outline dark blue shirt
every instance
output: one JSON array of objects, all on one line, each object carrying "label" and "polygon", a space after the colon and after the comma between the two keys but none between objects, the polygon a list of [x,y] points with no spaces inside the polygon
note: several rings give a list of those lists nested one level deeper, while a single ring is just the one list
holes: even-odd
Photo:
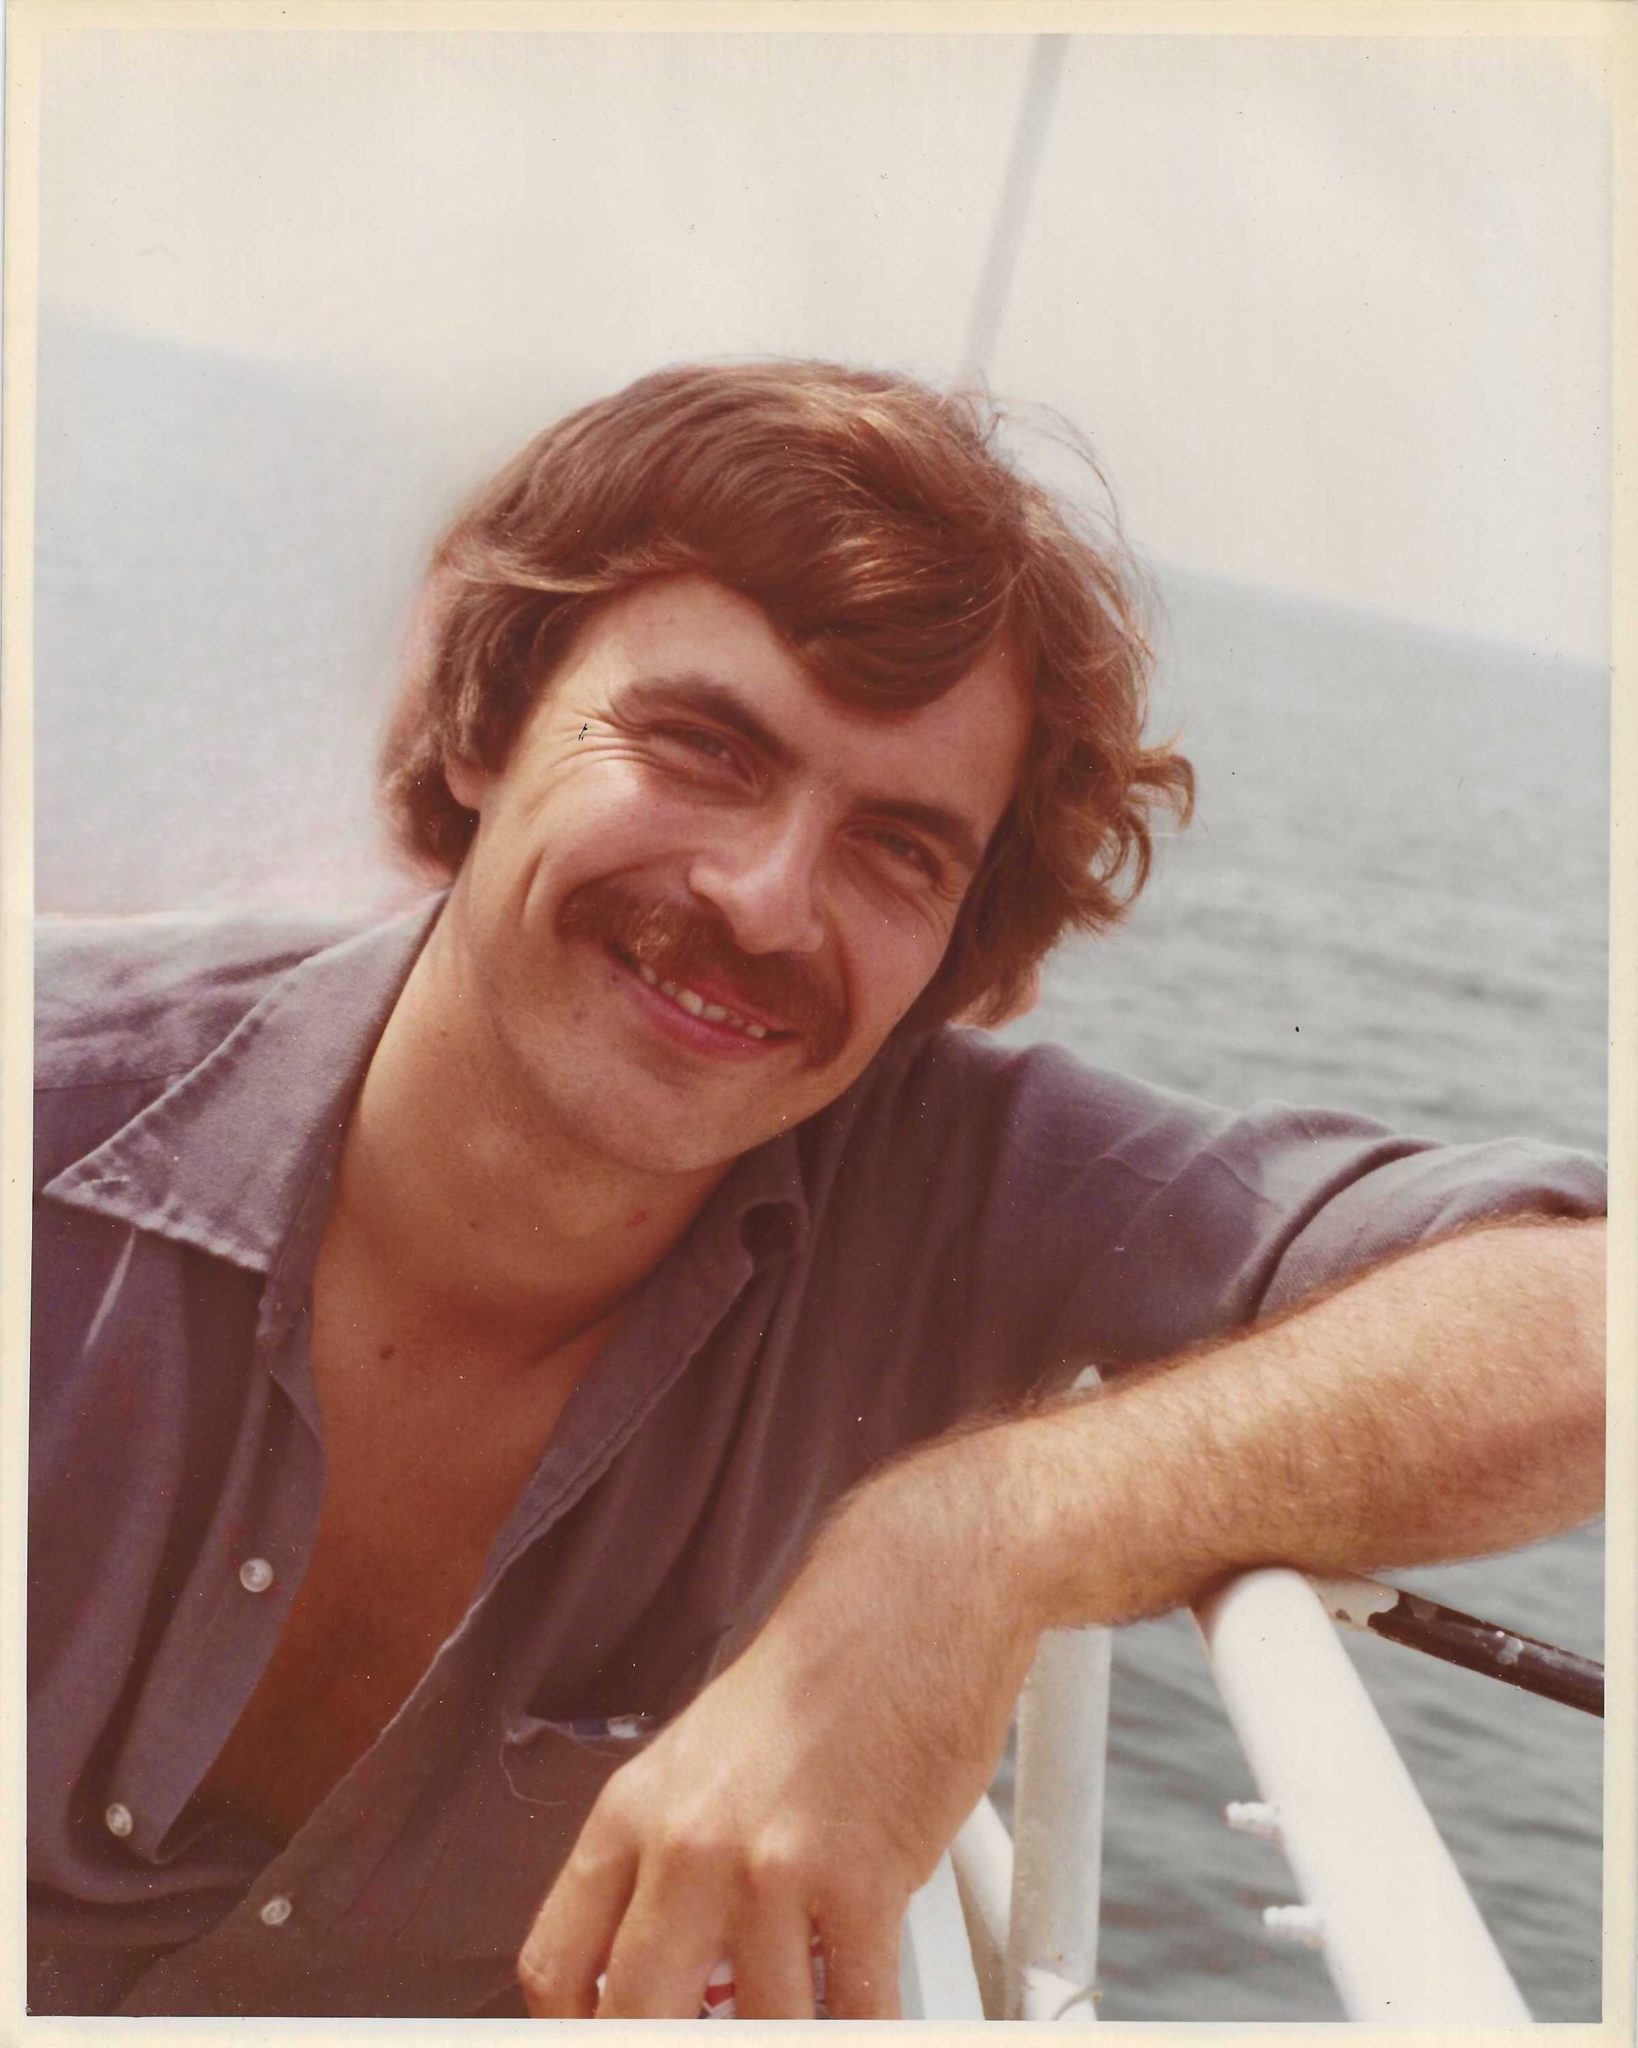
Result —
[{"label": "dark blue shirt", "polygon": [[310,1553],[324,1486],[324,1447],[307,1348],[310,1282],[347,1115],[370,1055],[437,907],[370,930],[178,919],[45,926],[40,930],[29,1635],[30,2008],[55,2013],[418,2015],[520,2012],[511,1983],[515,1953],[598,1788],[627,1750],[616,1716],[663,1723],[738,1650],[780,1592],[824,1509],[894,1451],[1093,1364],[1112,1371],[1233,1328],[1414,1242],[1488,1216],[1600,1211],[1604,1179],[1592,1161],[1525,1142],[1435,1148],[1346,1117],[1276,1107],[1240,1117],[1081,1066],[1054,1050],[1009,1052],[963,1029],[892,1044],[836,1104],[740,1161],[641,1293],[575,1394],[495,1543],[470,1610],[378,1740],[283,1848],[202,1811],[194,1796],[268,1662]]}]

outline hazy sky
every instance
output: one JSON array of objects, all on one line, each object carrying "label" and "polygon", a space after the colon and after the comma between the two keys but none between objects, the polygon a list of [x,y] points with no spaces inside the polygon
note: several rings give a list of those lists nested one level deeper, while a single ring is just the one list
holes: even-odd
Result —
[{"label": "hazy sky", "polygon": [[[677,356],[775,351],[829,354],[948,375],[956,367],[1022,92],[1030,43],[1018,36],[196,33],[58,34],[46,53],[41,219],[43,308],[327,374],[412,411],[428,437],[485,461],[570,402]],[[1072,43],[990,375],[1000,390],[1057,404],[1092,434],[1138,543],[1162,560],[1489,636],[1601,657],[1608,612],[1609,220],[1605,53],[1578,41],[1081,37]]]}]

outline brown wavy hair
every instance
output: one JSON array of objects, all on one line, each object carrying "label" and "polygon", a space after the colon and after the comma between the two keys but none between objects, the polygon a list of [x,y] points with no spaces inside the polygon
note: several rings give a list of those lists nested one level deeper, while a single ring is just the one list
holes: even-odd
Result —
[{"label": "brown wavy hair", "polygon": [[1027,999],[1044,955],[1065,930],[1102,931],[1126,913],[1151,871],[1154,811],[1167,807],[1185,822],[1193,802],[1192,768],[1171,746],[1144,744],[1151,648],[1141,619],[1141,581],[1112,518],[1098,531],[997,452],[1002,413],[979,393],[941,394],[906,378],[813,361],[671,367],[576,411],[538,436],[477,493],[435,548],[419,639],[383,748],[381,796],[397,839],[418,865],[447,878],[461,865],[477,821],[450,792],[443,766],[449,754],[499,768],[533,704],[596,607],[648,577],[700,573],[754,601],[822,685],[849,702],[902,710],[932,701],[1003,637],[1033,680],[1036,714],[1020,787],[991,842],[938,972],[907,1021],[922,1028],[958,1015],[995,1023]]}]

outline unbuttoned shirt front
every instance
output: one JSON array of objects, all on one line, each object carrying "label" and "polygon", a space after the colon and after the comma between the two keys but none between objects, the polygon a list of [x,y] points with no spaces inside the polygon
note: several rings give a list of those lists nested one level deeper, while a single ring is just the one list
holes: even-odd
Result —
[{"label": "unbuttoned shirt front", "polygon": [[1235,1116],[1044,1051],[1010,1052],[962,1029],[897,1041],[828,1110],[738,1161],[678,1247],[650,1276],[575,1393],[493,1547],[470,1609],[380,1737],[282,1848],[203,1809],[196,1793],[267,1665],[309,1558],[324,1489],[324,1442],[308,1351],[311,1282],[347,1118],[369,1058],[438,906],[368,929],[176,918],[42,928],[39,966],[29,1636],[30,2009],[40,2013],[434,2015],[521,2013],[511,1972],[529,1923],[607,1776],[738,1651],[778,1597],[824,1510],[894,1452],[1095,1365],[1108,1373],[1232,1329],[1422,1239],[1492,1216],[1599,1212],[1604,1178],[1594,1161],[1523,1141],[1434,1147],[1347,1117],[1278,1107]]}]

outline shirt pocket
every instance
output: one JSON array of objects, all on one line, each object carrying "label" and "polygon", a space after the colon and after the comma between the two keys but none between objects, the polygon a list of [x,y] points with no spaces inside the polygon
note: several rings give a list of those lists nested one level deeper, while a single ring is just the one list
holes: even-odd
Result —
[{"label": "shirt pocket", "polygon": [[469,2011],[506,1992],[526,1934],[605,1785],[620,1767],[653,1741],[708,1681],[720,1663],[732,1630],[720,1627],[693,1648],[649,1695],[650,1705],[627,1712],[606,1711],[619,1694],[564,1699],[549,1682],[539,1686],[521,1706],[502,1713],[457,1763],[452,1757],[435,1779],[437,1846],[413,1910],[398,1926],[391,1947],[401,1966],[459,1981],[466,2003],[436,2009]]},{"label": "shirt pocket", "polygon": [[498,1757],[501,1774],[510,1793],[526,1806],[555,1810],[566,1803],[578,1805],[585,1788],[594,1788],[581,1819],[613,1772],[648,1745],[664,1725],[657,1716],[644,1712],[558,1719],[523,1710],[510,1715],[504,1723]]},{"label": "shirt pocket", "polygon": [[[577,1738],[571,1726],[519,1712],[504,1720],[499,1736],[477,1744],[458,1775],[449,1773],[437,1825],[437,1846],[412,1911],[396,1926],[385,1962],[390,1975],[402,1979],[393,2009],[453,2014],[474,2012],[507,1992],[524,1939],[606,1782],[641,1743],[605,1729]],[[423,1986],[425,2004],[402,2003],[411,1978]]]},{"label": "shirt pocket", "polygon": [[391,1965],[460,1984],[462,2005],[438,2002],[430,2011],[473,2011],[507,1991],[524,1939],[607,1781],[661,1733],[718,1668],[731,1630],[717,1625],[657,1680],[650,1675],[644,1707],[616,1713],[627,1698],[612,1688],[579,1690],[567,1697],[546,1678],[515,1708],[491,1709],[486,1732],[436,1766],[421,1801],[430,1823],[416,1859],[425,1874],[412,1879],[415,1909],[392,1920]]}]

